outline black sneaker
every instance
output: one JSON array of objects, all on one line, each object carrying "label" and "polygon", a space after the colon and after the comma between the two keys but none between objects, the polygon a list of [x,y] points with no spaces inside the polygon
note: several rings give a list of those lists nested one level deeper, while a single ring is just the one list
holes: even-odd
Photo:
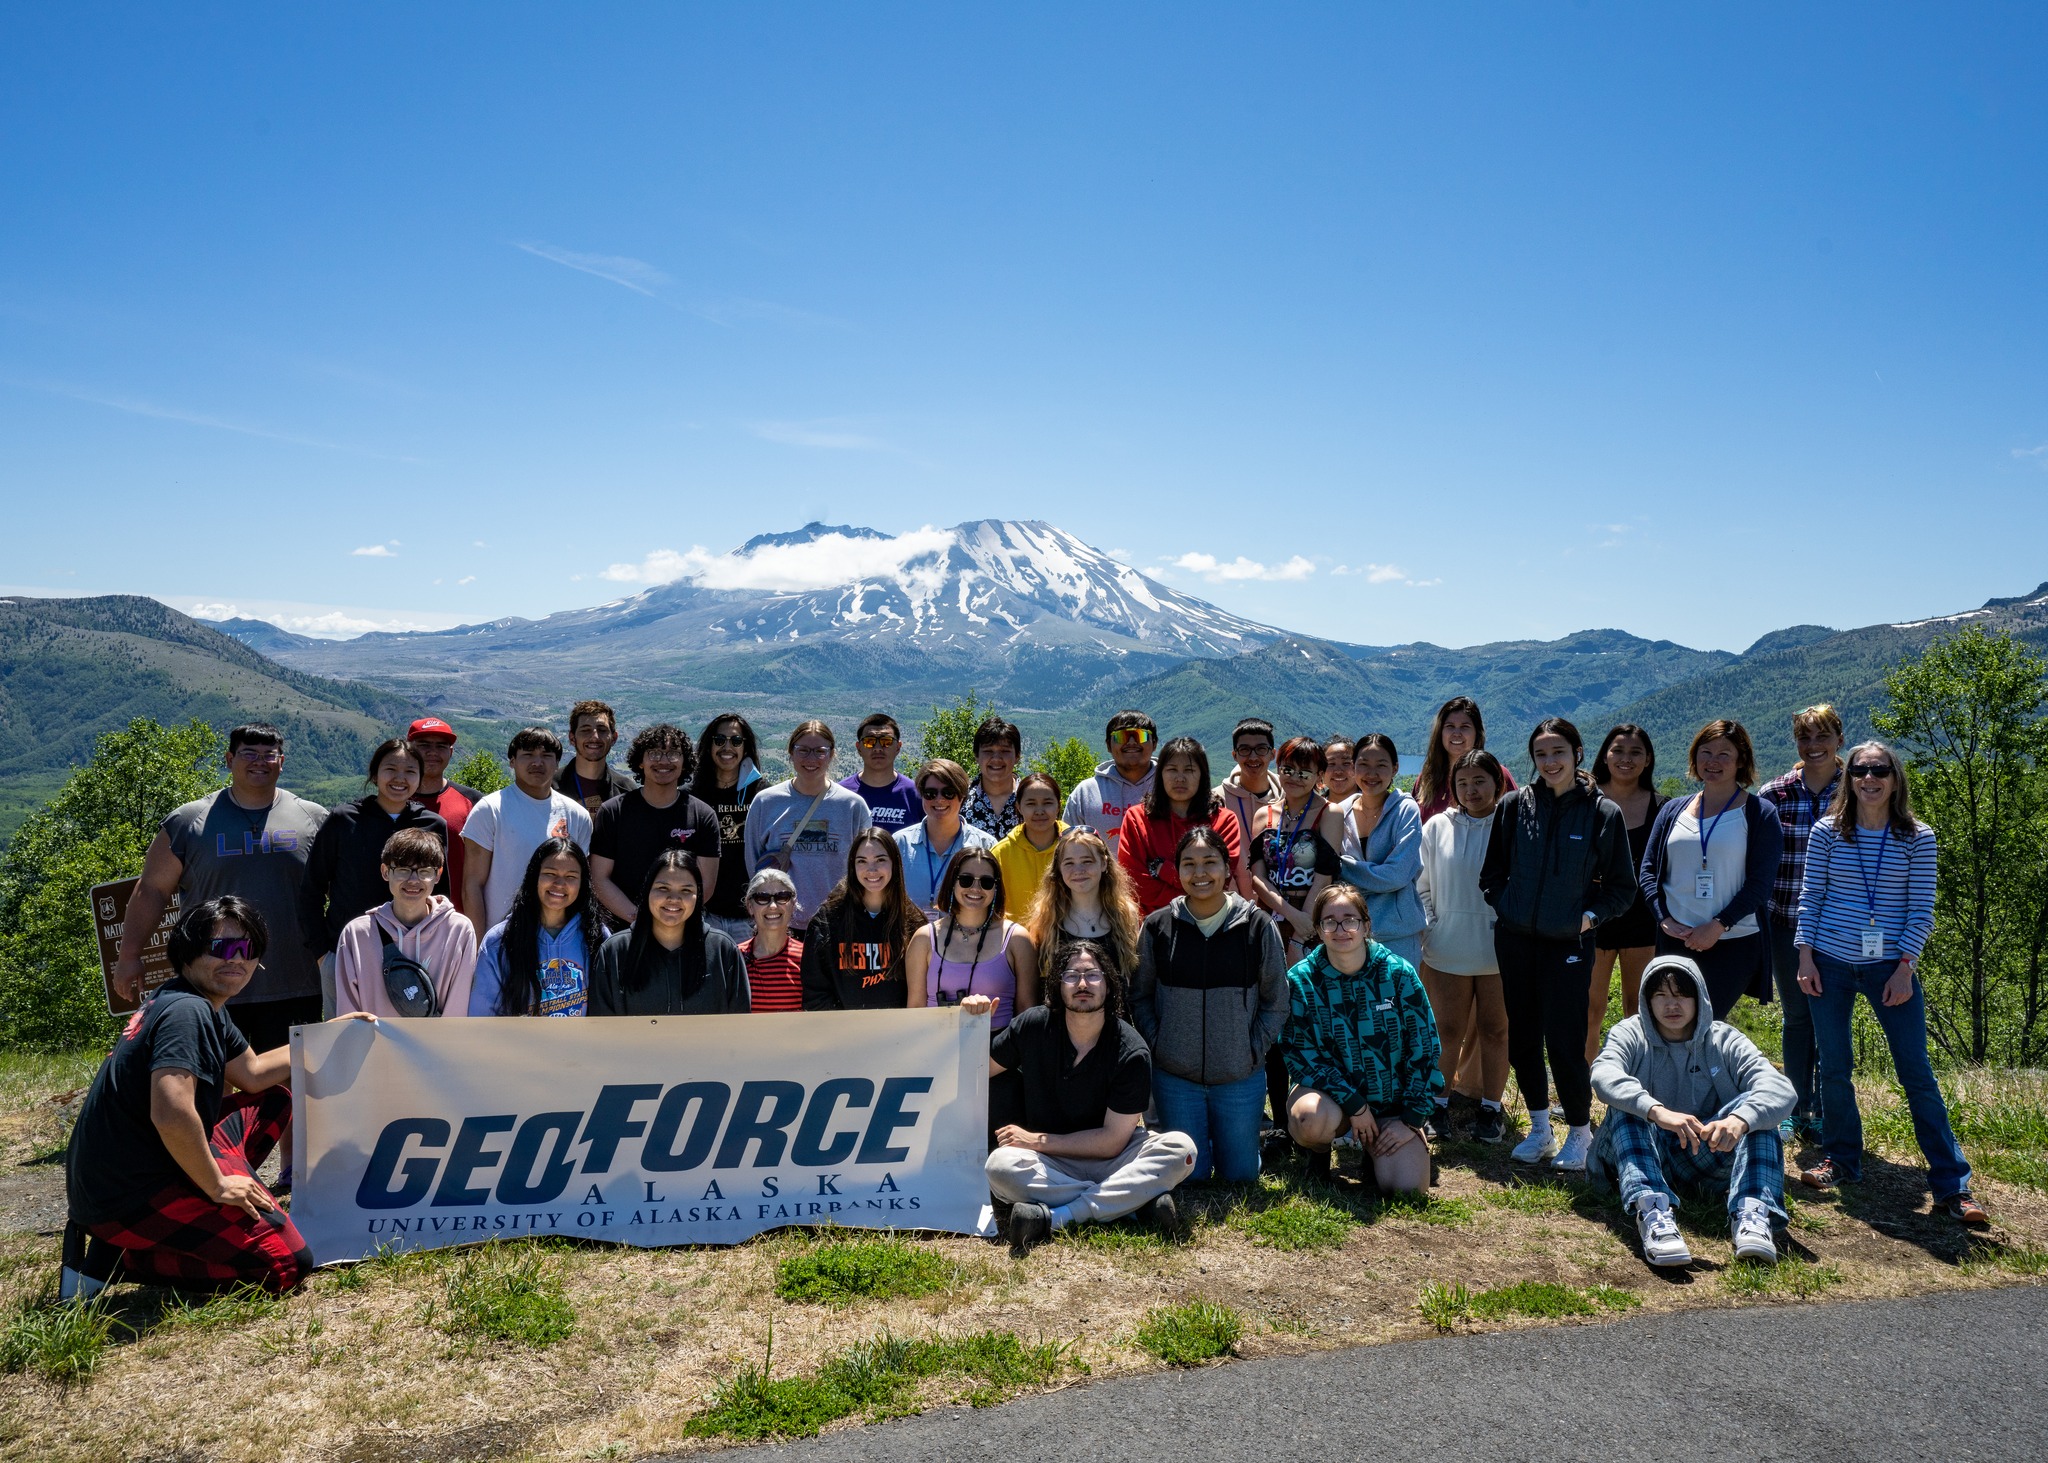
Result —
[{"label": "black sneaker", "polygon": [[1178,1216],[1177,1205],[1171,1193],[1161,1193],[1148,1202],[1136,1212],[1141,1221],[1150,1225],[1163,1234],[1172,1234],[1178,1229]]},{"label": "black sneaker", "polygon": [[1009,1238],[1013,1253],[1021,1255],[1034,1245],[1042,1243],[1051,1236],[1052,1230],[1050,1210],[1046,1205],[1026,1201],[1015,1204],[1011,1211],[1008,1228]]},{"label": "black sneaker", "polygon": [[1424,1123],[1422,1130],[1423,1136],[1433,1144],[1455,1138],[1454,1123],[1451,1110],[1448,1104],[1435,1105],[1432,1117]]},{"label": "black sneaker", "polygon": [[1331,1181],[1333,1153],[1330,1149],[1316,1150],[1303,1148],[1300,1152],[1304,1179],[1311,1182],[1326,1184]]},{"label": "black sneaker", "polygon": [[1488,1144],[1497,1144],[1503,1141],[1505,1136],[1504,1109],[1483,1106],[1473,1123],[1470,1134],[1473,1141]]}]

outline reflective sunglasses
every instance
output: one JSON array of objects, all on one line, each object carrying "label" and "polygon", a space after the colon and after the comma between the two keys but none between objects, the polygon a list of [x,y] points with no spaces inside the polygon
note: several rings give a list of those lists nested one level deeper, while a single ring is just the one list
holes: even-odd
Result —
[{"label": "reflective sunglasses", "polygon": [[885,735],[879,736],[872,735],[859,738],[856,745],[863,750],[879,750],[900,746],[900,738]]},{"label": "reflective sunglasses", "polygon": [[1849,772],[1852,779],[1890,779],[1893,769],[1887,764],[1860,763],[1850,766]]},{"label": "reflective sunglasses", "polygon": [[994,890],[998,884],[998,876],[991,874],[963,874],[956,879],[956,887]]},{"label": "reflective sunglasses", "polygon": [[1110,745],[1117,747],[1136,745],[1148,745],[1155,740],[1156,734],[1153,730],[1145,728],[1125,728],[1111,734],[1108,739]]},{"label": "reflective sunglasses", "polygon": [[255,958],[254,941],[246,936],[211,939],[208,946],[208,952],[213,958],[223,961],[247,961]]}]

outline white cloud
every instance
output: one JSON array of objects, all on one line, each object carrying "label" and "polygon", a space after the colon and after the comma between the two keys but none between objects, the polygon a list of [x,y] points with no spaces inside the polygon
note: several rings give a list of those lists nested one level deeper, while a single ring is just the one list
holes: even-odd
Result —
[{"label": "white cloud", "polygon": [[389,543],[369,545],[355,548],[351,552],[352,556],[380,558],[397,557],[397,541],[390,541]]},{"label": "white cloud", "polygon": [[211,621],[222,621],[241,617],[241,610],[233,604],[212,602],[190,604],[186,612],[194,618]]},{"label": "white cloud", "polygon": [[2044,470],[2048,470],[2048,442],[2032,448],[2012,448],[2012,456],[2018,460],[2034,459]]},{"label": "white cloud", "polygon": [[1415,580],[1399,565],[1367,563],[1359,566],[1339,565],[1331,571],[1333,576],[1363,577],[1369,584],[1384,584],[1397,583],[1409,587],[1424,587],[1440,583],[1441,579]]},{"label": "white cloud", "polygon": [[654,266],[636,258],[576,252],[545,244],[520,242],[517,247],[533,255],[611,282],[651,298],[656,298],[655,290],[669,283],[669,277]]},{"label": "white cloud", "polygon": [[1212,583],[1252,581],[1271,582],[1292,582],[1304,580],[1315,572],[1315,565],[1309,560],[1296,554],[1281,564],[1271,566],[1241,556],[1229,562],[1219,561],[1214,555],[1190,551],[1170,561],[1170,566],[1199,576]]},{"label": "white cloud", "polygon": [[470,584],[475,581],[476,576],[472,574],[461,577],[456,582],[458,586],[462,586]]},{"label": "white cloud", "polygon": [[887,445],[878,439],[863,433],[845,430],[843,424],[827,419],[807,422],[789,421],[758,421],[747,424],[753,434],[765,440],[790,445],[833,450],[856,451],[881,451]]},{"label": "white cloud", "polygon": [[664,548],[650,553],[638,564],[614,563],[601,572],[604,579],[622,583],[662,584],[685,579],[704,589],[762,589],[797,593],[865,579],[893,580],[913,594],[933,594],[944,584],[944,554],[954,541],[951,531],[928,526],[891,538],[878,539],[830,534],[802,543],[765,546],[750,553],[714,554],[699,545],[682,552]]},{"label": "white cloud", "polygon": [[448,628],[456,621],[450,617],[422,619],[409,614],[354,607],[339,607],[271,602],[252,602],[242,605],[203,598],[169,601],[195,618],[210,621],[244,618],[260,619],[285,630],[315,638],[343,639],[374,631],[430,631]]}]

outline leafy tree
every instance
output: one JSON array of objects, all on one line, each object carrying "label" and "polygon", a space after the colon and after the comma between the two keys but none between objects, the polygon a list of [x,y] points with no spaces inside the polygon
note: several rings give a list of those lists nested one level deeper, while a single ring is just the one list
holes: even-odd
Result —
[{"label": "leafy tree", "polygon": [[101,735],[89,764],[75,771],[54,800],[24,823],[0,863],[0,1046],[41,1050],[72,1048],[109,1039],[113,1022],[106,1009],[89,891],[93,885],[136,875],[161,820],[178,806],[223,786],[222,738],[201,720],[171,729],[138,717],[124,730]]},{"label": "leafy tree", "polygon": [[2048,663],[2009,635],[1971,626],[1892,668],[1885,681],[1889,705],[1872,713],[1878,731],[1900,743],[1911,761],[1916,812],[1937,830],[1936,932],[1920,964],[1934,1036],[1946,1053],[1961,1060],[2035,1066],[2048,1052],[2043,954],[2048,938],[2048,684]]},{"label": "leafy tree", "polygon": [[982,702],[972,688],[949,704],[934,704],[920,731],[920,756],[922,760],[945,758],[955,761],[972,774],[975,764],[973,741],[976,730],[982,722],[997,711],[994,702]]},{"label": "leafy tree", "polygon": [[445,775],[449,781],[473,788],[482,793],[489,793],[510,785],[512,779],[502,760],[487,749],[480,747],[470,753],[458,764],[452,766]]},{"label": "leafy tree", "polygon": [[1031,760],[1030,770],[1050,774],[1057,782],[1064,793],[1070,793],[1078,783],[1093,775],[1098,761],[1094,753],[1080,738],[1070,736],[1061,740],[1049,740]]}]

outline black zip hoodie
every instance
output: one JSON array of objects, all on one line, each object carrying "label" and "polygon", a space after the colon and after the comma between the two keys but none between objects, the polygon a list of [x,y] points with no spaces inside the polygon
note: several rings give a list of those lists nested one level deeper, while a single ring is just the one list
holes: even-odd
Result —
[{"label": "black zip hoodie", "polygon": [[[316,958],[335,951],[342,929],[352,920],[389,900],[392,893],[380,870],[383,845],[397,830],[416,827],[434,834],[446,848],[449,837],[446,821],[438,814],[410,801],[395,818],[383,811],[374,794],[334,808],[314,838],[300,892],[299,923],[305,945]],[[432,892],[450,895],[445,857],[442,875]]]},{"label": "black zip hoodie", "polygon": [[1581,770],[1572,788],[1559,797],[1540,779],[1505,796],[1497,806],[1480,880],[1482,894],[1495,909],[1500,926],[1552,940],[1578,940],[1584,915],[1591,911],[1596,925],[1620,916],[1630,907],[1637,892],[1623,812]]}]

